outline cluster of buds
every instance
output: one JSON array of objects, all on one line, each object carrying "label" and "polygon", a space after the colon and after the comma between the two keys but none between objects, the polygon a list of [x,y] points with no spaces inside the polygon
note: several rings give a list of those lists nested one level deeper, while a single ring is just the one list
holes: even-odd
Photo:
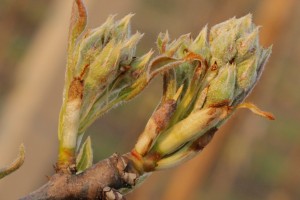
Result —
[{"label": "cluster of buds", "polygon": [[[133,97],[146,86],[148,80],[145,74],[145,67],[152,55],[152,51],[138,58],[135,57],[136,47],[143,35],[138,32],[132,35],[130,32],[130,20],[133,15],[129,14],[122,19],[117,21],[114,20],[114,16],[110,16],[102,26],[94,29],[85,31],[86,21],[87,17],[85,8],[82,1],[78,0],[74,5],[72,14],[68,50],[68,60],[64,96],[63,105],[61,110],[61,114],[59,128],[60,152],[61,152],[59,162],[64,163],[74,163],[74,156],[76,149],[79,145],[83,134],[87,127],[98,117],[114,106]],[[68,161],[69,157],[72,157],[72,161]],[[83,153],[79,151],[79,156]]]},{"label": "cluster of buds", "polygon": [[68,58],[63,105],[61,111],[59,129],[60,150],[58,164],[58,170],[81,171],[92,165],[92,151],[90,138],[87,138],[79,151],[81,139],[87,127],[95,121],[101,115],[122,102],[126,102],[140,93],[156,74],[163,74],[163,95],[160,103],[148,122],[131,153],[127,155],[141,173],[168,168],[191,158],[208,144],[217,130],[232,114],[238,108],[247,108],[262,116],[273,119],[272,114],[259,110],[254,104],[242,102],[250,92],[261,75],[263,68],[271,53],[271,48],[264,49],[259,43],[259,27],[254,25],[250,14],[239,19],[233,18],[215,26],[209,31],[206,25],[195,39],[192,39],[189,34],[185,35],[174,41],[170,42],[168,33],[161,33],[158,37],[157,43],[159,55],[151,59],[153,50],[140,57],[136,57],[136,47],[143,35],[137,32],[131,36],[130,21],[133,15],[129,14],[120,20],[115,21],[113,16],[109,17],[103,25],[95,29],[85,31],[87,15],[82,0],[76,0],[72,12],[68,50]]},{"label": "cluster of buds", "polygon": [[[176,59],[168,58],[163,59],[159,57],[150,61],[153,51],[151,50],[147,53],[139,57],[136,56],[136,47],[143,35],[138,32],[132,35],[130,28],[130,21],[133,15],[132,13],[119,20],[115,20],[114,16],[110,16],[102,26],[91,30],[85,30],[87,22],[86,10],[81,0],[76,0],[74,4],[72,13],[68,49],[68,59],[63,102],[60,114],[59,127],[60,155],[59,153],[58,169],[68,168],[76,163],[87,167],[79,167],[77,164],[77,170],[83,170],[90,165],[92,157],[89,137],[78,152],[78,149],[85,130],[99,117],[110,109],[123,102],[130,100],[141,92],[148,84],[153,77],[163,71],[180,64],[184,62]],[[89,162],[82,163],[82,158],[89,157]],[[75,159],[77,154],[77,162]]]},{"label": "cluster of buds", "polygon": [[228,119],[237,108],[245,107],[262,116],[273,119],[271,114],[260,110],[251,103],[243,103],[243,101],[252,89],[262,73],[263,68],[271,53],[271,47],[266,49],[259,45],[259,27],[255,26],[252,21],[252,17],[250,14],[239,19],[233,18],[220,24],[216,25],[208,32],[207,27],[204,27],[194,41],[189,35],[183,35],[177,40],[170,43],[168,33],[160,34],[157,41],[158,49],[163,57],[167,57],[184,62],[178,66],[170,69],[163,74],[164,88],[162,100],[150,119],[131,153],[138,168],[142,171],[147,172],[171,167],[180,163],[192,157],[206,146],[220,126]]}]

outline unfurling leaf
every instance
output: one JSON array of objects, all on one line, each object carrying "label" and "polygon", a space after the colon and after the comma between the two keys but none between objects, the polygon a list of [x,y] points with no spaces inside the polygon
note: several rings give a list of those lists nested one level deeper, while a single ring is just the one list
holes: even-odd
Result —
[{"label": "unfurling leaf", "polygon": [[[164,169],[178,164],[183,161],[192,157],[206,146],[220,126],[232,115],[237,108],[247,108],[259,115],[266,117],[270,119],[274,119],[272,114],[262,111],[252,104],[246,103],[242,103],[255,85],[259,78],[263,68],[271,52],[271,48],[264,49],[259,43],[259,27],[252,23],[252,16],[248,15],[239,19],[233,18],[224,22],[213,26],[209,32],[206,25],[194,41],[189,34],[184,35],[170,43],[168,34],[160,34],[157,41],[159,51],[162,55],[151,62],[150,69],[154,69],[157,65],[159,72],[164,72],[164,79],[163,96],[160,105],[169,99],[174,99],[174,108],[163,129],[157,129],[157,126],[153,126],[153,119],[151,118],[132,151],[133,155],[139,158],[145,171],[153,171],[159,169]],[[167,61],[171,61],[171,65],[177,64],[178,65],[170,67]],[[155,64],[157,60],[166,62],[159,62],[160,66]],[[157,70],[152,70],[151,74],[155,74]],[[159,117],[164,118],[163,114]]]},{"label": "unfurling leaf", "polygon": [[80,149],[78,156],[77,154],[76,163],[76,168],[78,173],[79,173],[92,166],[93,162],[93,152],[91,144],[91,139],[89,135],[86,140],[83,144],[81,148]]}]

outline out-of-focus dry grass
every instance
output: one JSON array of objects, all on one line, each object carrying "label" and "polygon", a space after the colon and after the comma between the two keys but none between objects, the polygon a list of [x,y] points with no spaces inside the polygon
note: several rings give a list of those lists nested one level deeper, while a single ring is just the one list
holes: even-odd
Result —
[{"label": "out-of-focus dry grass", "polygon": [[[234,16],[239,17],[248,13],[253,13],[255,23],[263,26],[261,30],[261,42],[267,46],[273,44],[273,53],[261,80],[248,100],[275,114],[276,120],[271,122],[253,115],[246,111],[239,111],[218,133],[211,144],[196,158],[177,168],[156,173],[138,189],[127,197],[130,199],[145,200],[156,199],[171,200],[194,199],[246,199],[291,200],[300,198],[300,174],[298,169],[300,165],[300,122],[299,110],[300,104],[299,78],[300,66],[300,24],[300,2],[295,0],[249,0],[245,1],[231,0],[220,1],[188,0],[189,1],[170,0],[162,1],[158,0],[148,1],[128,0],[120,1],[88,0],[90,23],[92,27],[103,22],[108,15],[118,13],[120,17],[130,12],[137,13],[133,20],[133,31],[137,30],[147,33],[139,46],[139,54],[156,47],[154,42],[158,33],[168,29],[173,39],[182,34],[191,32],[194,37],[206,23],[210,26]],[[53,170],[51,165],[55,163],[57,151],[56,129],[64,74],[65,51],[70,5],[69,1],[2,0],[0,4],[0,109],[0,166],[12,160],[16,153],[19,143],[24,141],[27,148],[27,158],[24,166],[16,173],[0,181],[0,199],[15,199],[31,191],[46,181],[45,175],[51,175]],[[131,148],[159,100],[161,89],[161,81],[158,77],[141,95],[130,103],[113,110],[91,127],[88,132],[92,135],[96,161],[116,152],[123,153]]]}]

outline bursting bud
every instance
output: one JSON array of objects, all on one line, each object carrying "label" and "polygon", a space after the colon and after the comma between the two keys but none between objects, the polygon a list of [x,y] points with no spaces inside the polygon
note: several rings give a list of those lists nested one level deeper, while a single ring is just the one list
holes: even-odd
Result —
[{"label": "bursting bud", "polygon": [[[256,83],[271,52],[271,48],[265,49],[259,45],[259,28],[252,23],[252,17],[250,14],[238,19],[234,18],[214,26],[209,33],[206,25],[194,40],[188,35],[181,36],[179,39],[169,43],[169,37],[168,33],[159,35],[157,43],[160,52],[164,55],[171,58],[185,61],[178,66],[171,69],[166,73],[164,73],[164,94],[163,99],[158,108],[162,107],[172,99],[173,106],[167,117],[164,121],[164,128],[158,130],[159,123],[155,124],[155,117],[159,113],[159,109],[154,112],[145,129],[132,152],[135,157],[139,158],[140,162],[139,166],[143,166],[143,170],[148,171],[167,168],[178,164],[187,159],[189,159],[206,146],[220,126],[228,119],[237,108],[248,108],[256,114],[266,117],[270,119],[274,119],[271,114],[260,110],[252,104],[243,102]],[[160,119],[164,117],[163,113]]]},{"label": "bursting bud", "polygon": [[[90,149],[91,142],[87,141],[82,146],[81,150],[77,149],[80,145],[81,140],[86,129],[90,125],[101,115],[122,102],[127,101],[139,94],[149,82],[152,77],[149,73],[148,64],[154,51],[151,51],[139,57],[136,56],[136,46],[144,35],[138,32],[132,35],[130,28],[130,21],[134,14],[130,14],[119,20],[114,20],[115,16],[110,16],[103,25],[97,28],[89,30],[85,30],[87,22],[87,13],[82,0],[75,0],[72,12],[68,48],[68,58],[63,100],[63,104],[60,112],[59,131],[60,151],[58,165],[60,169],[65,169],[75,163],[82,163],[76,167],[81,170],[90,165],[91,161],[85,162],[80,158],[93,158]],[[81,153],[75,162],[76,151]]]},{"label": "bursting bud", "polygon": [[[181,59],[177,59],[166,56],[158,56],[152,59],[153,51],[151,50],[147,53],[141,56],[136,56],[136,46],[144,35],[138,32],[131,34],[130,23],[133,14],[129,14],[120,20],[115,20],[115,16],[110,16],[103,25],[97,28],[85,31],[87,20],[87,14],[82,0],[75,0],[72,12],[68,48],[68,59],[63,99],[63,103],[60,114],[59,127],[59,134],[60,148],[59,159],[57,164],[59,169],[67,170],[77,164],[77,169],[82,171],[91,164],[92,155],[90,138],[86,140],[79,150],[81,140],[86,129],[99,117],[110,109],[122,103],[130,100],[140,93],[148,84],[154,76],[185,62]],[[166,35],[160,45],[167,44],[168,40]],[[182,47],[181,42],[177,47]],[[174,47],[174,53],[178,50]]]},{"label": "bursting bud", "polygon": [[130,29],[130,21],[133,15],[129,14],[120,20],[116,20],[111,15],[101,27],[85,31],[86,21],[86,12],[82,0],[75,0],[71,20],[68,48],[68,59],[63,103],[60,114],[59,129],[60,150],[58,164],[58,169],[67,171],[74,168],[83,171],[92,164],[92,151],[90,137],[86,140],[80,149],[78,149],[85,130],[101,115],[122,102],[127,102],[139,94],[157,74],[163,74],[163,96],[160,103],[150,118],[131,153],[128,157],[140,173],[163,169],[179,164],[185,160],[192,158],[208,144],[217,130],[233,113],[238,108],[247,108],[257,114],[271,119],[275,119],[271,114],[260,110],[252,104],[243,102],[258,80],[262,72],[263,68],[271,53],[271,48],[265,49],[259,45],[259,28],[252,23],[252,18],[250,14],[238,19],[234,18],[212,27],[209,32],[206,25],[194,40],[190,34],[183,35],[171,42],[168,32],[159,34],[157,41],[159,56],[151,58],[153,54],[152,50],[142,56],[136,57],[136,48],[143,35],[138,32],[132,35]]},{"label": "bursting bud", "polygon": [[[115,22],[114,16],[110,16],[102,26],[91,30],[87,30],[82,36],[77,38],[76,42],[73,49],[69,50],[72,57],[72,62],[68,66],[71,73],[69,80],[76,79],[82,83],[82,92],[80,95],[79,134],[82,134],[91,123],[98,117],[108,110],[124,100],[124,96],[134,96],[140,92],[136,90],[134,94],[130,94],[131,91],[127,88],[131,88],[143,72],[151,57],[152,51],[138,58],[135,57],[136,47],[143,35],[138,32],[131,36],[130,21],[134,14],[130,14]],[[66,82],[71,89],[73,81],[68,81]],[[145,87],[145,80],[143,87]],[[70,91],[66,91],[68,94]],[[124,89],[127,93],[125,94]]]}]

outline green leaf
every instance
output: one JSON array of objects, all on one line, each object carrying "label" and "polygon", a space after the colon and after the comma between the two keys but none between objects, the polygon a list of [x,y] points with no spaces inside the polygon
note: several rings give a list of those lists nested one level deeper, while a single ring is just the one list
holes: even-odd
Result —
[{"label": "green leaf", "polygon": [[88,168],[92,166],[93,162],[93,153],[91,144],[91,140],[90,135],[83,144],[76,159],[76,167],[78,172],[81,172]]},{"label": "green leaf", "polygon": [[210,129],[214,127],[221,121],[228,116],[227,108],[223,107],[218,108],[214,108],[210,107],[211,108],[205,108],[194,112],[184,119],[172,126],[164,132],[160,134],[154,145],[152,149],[153,153],[157,153],[161,156],[169,155],[175,152],[184,144],[198,138],[204,134]]},{"label": "green leaf", "polygon": [[208,39],[208,30],[207,25],[200,31],[199,35],[196,38],[191,44],[189,49],[193,52],[197,54],[202,55],[205,59],[209,60],[210,56],[209,43],[207,39]]},{"label": "green leaf", "polygon": [[156,43],[159,51],[162,55],[166,50],[166,47],[169,41],[169,35],[167,30],[166,33],[160,33],[158,36],[157,41]]}]

